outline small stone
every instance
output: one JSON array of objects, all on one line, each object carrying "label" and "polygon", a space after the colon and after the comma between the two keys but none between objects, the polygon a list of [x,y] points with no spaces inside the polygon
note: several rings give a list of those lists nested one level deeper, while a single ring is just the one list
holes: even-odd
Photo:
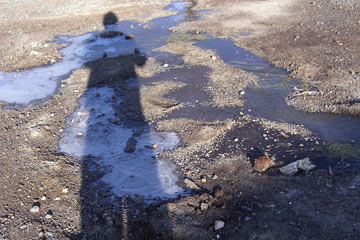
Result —
[{"label": "small stone", "polygon": [[186,175],[190,175],[192,172],[192,170],[188,169],[187,169],[185,173]]},{"label": "small stone", "polygon": [[215,180],[219,178],[217,177],[219,176],[215,175],[213,176],[213,180]]},{"label": "small stone", "polygon": [[36,213],[40,211],[40,207],[38,205],[34,205],[31,209],[30,212],[35,213]]},{"label": "small stone", "polygon": [[215,56],[211,56],[211,58],[213,61],[217,60],[217,57]]},{"label": "small stone", "polygon": [[41,53],[37,51],[34,50],[30,52],[30,56],[36,56],[41,55]]},{"label": "small stone", "polygon": [[158,149],[159,147],[159,145],[157,144],[153,144],[152,147],[154,149]]},{"label": "small stone", "polygon": [[275,165],[274,161],[267,156],[268,155],[264,155],[264,156],[256,158],[254,162],[254,169],[259,172],[264,172],[268,169],[274,166],[276,166]]},{"label": "small stone", "polygon": [[225,224],[225,222],[221,220],[216,220],[214,226],[214,230],[217,231],[223,228],[224,228]]},{"label": "small stone", "polygon": [[44,201],[47,199],[45,195],[41,197],[41,200]]},{"label": "small stone", "polygon": [[62,188],[62,193],[68,193],[68,188],[64,188],[63,190]]},{"label": "small stone", "polygon": [[120,124],[118,120],[114,118],[111,118],[110,121],[111,123],[119,125]]},{"label": "small stone", "polygon": [[129,40],[134,38],[134,35],[133,35],[129,34],[131,35],[127,35],[126,34],[125,39]]},{"label": "small stone", "polygon": [[236,138],[235,137],[234,142],[238,142],[239,140],[240,139]]},{"label": "small stone", "polygon": [[219,198],[225,195],[225,192],[222,190],[220,190],[216,192],[215,195],[216,198]]},{"label": "small stone", "polygon": [[190,207],[191,206],[195,208],[198,208],[200,203],[200,200],[192,198],[191,197],[188,201],[187,199],[187,203]]},{"label": "small stone", "polygon": [[140,52],[141,51],[137,48],[135,48],[134,51],[134,53],[139,54]]},{"label": "small stone", "polygon": [[290,137],[284,132],[280,132],[280,135],[285,138],[286,138],[286,139]]},{"label": "small stone", "polygon": [[58,201],[60,200],[60,197],[57,197],[53,200]]},{"label": "small stone", "polygon": [[204,202],[209,200],[209,194],[208,193],[204,193],[200,195],[199,198],[200,200]]},{"label": "small stone", "polygon": [[201,211],[204,211],[208,209],[209,208],[209,204],[207,203],[203,203],[205,202],[201,203],[200,207]]},{"label": "small stone", "polygon": [[201,189],[194,183],[194,182],[189,179],[185,179],[184,181],[187,186],[192,189],[199,190]]},{"label": "small stone", "polygon": [[83,137],[83,133],[82,132],[78,132],[80,133],[77,133],[77,137],[79,138]]},{"label": "small stone", "polygon": [[204,184],[205,182],[206,184],[207,180],[206,178],[202,178],[201,180]]},{"label": "small stone", "polygon": [[163,67],[167,68],[169,65],[165,63],[163,66]]}]

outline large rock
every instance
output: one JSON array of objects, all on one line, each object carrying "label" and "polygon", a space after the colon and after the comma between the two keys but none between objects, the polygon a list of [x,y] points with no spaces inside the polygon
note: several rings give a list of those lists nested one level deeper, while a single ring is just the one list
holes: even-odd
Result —
[{"label": "large rock", "polygon": [[309,171],[315,168],[316,166],[315,164],[314,166],[308,157],[307,158],[301,159],[287,165],[279,169],[281,173],[292,176],[299,172],[301,170],[305,171]]},{"label": "large rock", "polygon": [[276,166],[275,165],[274,161],[267,156],[268,155],[264,155],[264,156],[256,158],[254,162],[254,169],[259,172],[264,172],[268,169],[274,166]]}]

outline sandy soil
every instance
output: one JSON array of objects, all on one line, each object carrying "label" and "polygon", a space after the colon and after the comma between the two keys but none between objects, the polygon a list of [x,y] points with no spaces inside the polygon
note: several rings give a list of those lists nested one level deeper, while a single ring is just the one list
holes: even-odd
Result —
[{"label": "sandy soil", "polygon": [[[136,54],[96,60],[75,71],[63,81],[59,90],[53,97],[37,105],[31,105],[17,110],[3,108],[0,112],[0,144],[1,148],[0,185],[0,239],[358,239],[360,223],[358,197],[360,193],[359,160],[359,148],[352,145],[327,143],[301,126],[275,122],[252,117],[241,109],[243,101],[239,91],[256,82],[255,76],[226,64],[214,52],[199,49],[187,41],[175,41],[155,51],[177,54],[165,60],[172,66],[165,66],[152,58],[145,59]],[[201,13],[201,20],[184,23],[172,30],[182,32],[205,32],[218,37],[232,39],[236,44],[265,58],[275,65],[284,67],[304,82],[303,88],[296,90],[288,99],[288,103],[302,110],[359,114],[359,4],[355,1],[324,1],[268,0],[264,1],[198,0],[193,10],[210,10]],[[75,158],[60,152],[58,142],[65,128],[67,119],[77,107],[79,99],[88,87],[109,86],[117,89],[116,95],[124,97],[127,108],[117,109],[118,113],[130,120],[143,118],[146,124],[162,131],[176,132],[181,139],[179,147],[173,151],[166,151],[160,155],[176,164],[181,186],[190,190],[192,194],[169,201],[159,200],[147,206],[140,197],[114,197],[109,187],[97,181],[105,174],[93,157]],[[76,35],[103,28],[102,19],[106,12],[113,11],[121,21],[130,19],[145,23],[152,18],[174,14],[161,9],[170,1],[73,1],[60,5],[55,1],[0,1],[0,70],[15,71],[58,61],[62,59],[57,50],[63,46],[48,43],[59,35]],[[240,107],[235,117],[223,120],[204,121],[196,118],[201,112],[189,113],[189,105],[211,107]],[[279,173],[279,167],[305,157],[309,157],[319,167],[312,171],[292,176],[285,176]],[[254,171],[254,159],[265,154],[275,160],[275,166],[265,172]],[[134,76],[147,83],[140,87],[128,85],[123,81]],[[216,221],[223,221],[224,227],[217,230],[213,229]],[[204,100],[195,98],[199,89],[204,91]],[[199,79],[196,86],[191,83],[193,73]],[[180,112],[182,117],[170,117],[173,112]],[[185,179],[189,180],[198,187],[187,185]],[[34,206],[39,206],[38,211],[31,212]]]},{"label": "sandy soil", "polygon": [[[289,104],[306,111],[313,112],[327,112],[336,113],[359,114],[359,56],[357,52],[359,48],[358,38],[360,33],[358,28],[359,20],[359,4],[355,1],[304,1],[300,2],[289,0],[249,1],[227,1],[224,8],[223,1],[199,1],[199,8],[209,8],[217,10],[203,15],[203,20],[195,23],[186,23],[175,29],[179,31],[188,31],[200,29],[219,37],[230,38],[240,46],[251,51],[256,54],[265,58],[276,66],[282,66],[304,82],[303,88],[294,93],[288,100]],[[310,93],[305,92],[310,89]]]}]

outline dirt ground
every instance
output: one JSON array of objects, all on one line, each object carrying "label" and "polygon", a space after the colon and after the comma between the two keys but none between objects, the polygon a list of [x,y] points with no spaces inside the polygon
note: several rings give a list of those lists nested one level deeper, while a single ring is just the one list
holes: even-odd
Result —
[{"label": "dirt ground", "polygon": [[[256,118],[242,109],[244,102],[238,92],[257,82],[258,78],[252,74],[225,63],[215,52],[197,47],[190,41],[174,41],[153,51],[171,54],[161,61],[154,58],[143,59],[137,54],[95,60],[72,72],[71,76],[61,82],[61,87],[51,98],[38,104],[18,109],[2,108],[0,112],[0,143],[1,149],[0,182],[0,239],[360,239],[360,204],[359,147],[348,143],[328,143],[302,126]],[[304,83],[288,96],[287,103],[301,110],[312,112],[326,112],[360,115],[360,27],[360,4],[355,0],[312,1],[286,0],[237,1],[233,0],[192,0],[192,9],[201,17],[194,21],[187,21],[171,29],[175,32],[206,33],[219,38],[230,38],[236,45],[252,52],[275,65],[286,69]],[[89,87],[107,86],[114,88],[127,104],[118,113],[130,120],[143,118],[147,125],[161,131],[176,132],[182,141],[174,151],[166,151],[157,157],[168,159],[176,165],[181,187],[188,189],[189,195],[170,200],[157,199],[153,204],[146,204],[141,197],[115,196],[109,187],[98,180],[106,173],[98,165],[97,160],[90,156],[79,158],[62,153],[59,149],[59,140],[66,127],[68,118],[77,108],[79,99]],[[58,51],[63,45],[50,43],[59,35],[75,35],[103,29],[103,16],[110,11],[114,12],[120,21],[129,20],[145,23],[154,18],[176,14],[162,9],[171,1],[160,0],[146,1],[72,1],[60,4],[56,1],[0,1],[0,70],[10,72],[62,61]],[[278,171],[280,166],[308,156],[318,168],[292,176],[285,176]],[[264,173],[254,169],[254,160],[266,154],[276,163]],[[228,118],[222,118],[215,113],[211,116],[205,116],[210,108],[239,107],[238,111]],[[125,84],[125,80],[134,76],[147,83],[139,87]],[[133,95],[137,92],[141,108],[134,111]],[[221,228],[215,230],[216,224],[223,224]]]}]

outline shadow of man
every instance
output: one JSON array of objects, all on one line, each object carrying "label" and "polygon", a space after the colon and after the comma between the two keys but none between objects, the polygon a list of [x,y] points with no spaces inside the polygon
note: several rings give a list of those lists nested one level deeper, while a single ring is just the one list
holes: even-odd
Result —
[{"label": "shadow of man", "polygon": [[[142,111],[138,79],[136,68],[144,66],[147,60],[146,56],[139,54],[139,50],[135,48],[133,53],[109,57],[105,51],[103,57],[86,63],[85,65],[90,71],[87,88],[79,101],[79,105],[72,118],[72,126],[69,132],[75,132],[73,140],[69,141],[77,156],[81,156],[82,168],[82,187],[80,193],[81,221],[82,227],[81,232],[76,236],[69,237],[73,239],[153,239],[154,237],[149,223],[143,220],[137,220],[133,216],[138,215],[143,202],[142,194],[159,196],[164,180],[159,174],[159,163],[154,159],[157,152],[150,130]],[[123,38],[125,44],[135,39],[125,37],[122,33],[113,31],[110,25],[114,27],[117,22],[117,18],[112,12],[105,14],[103,22],[105,27],[104,33],[99,35],[105,38],[112,37]],[[94,50],[89,48],[89,52]]]}]

